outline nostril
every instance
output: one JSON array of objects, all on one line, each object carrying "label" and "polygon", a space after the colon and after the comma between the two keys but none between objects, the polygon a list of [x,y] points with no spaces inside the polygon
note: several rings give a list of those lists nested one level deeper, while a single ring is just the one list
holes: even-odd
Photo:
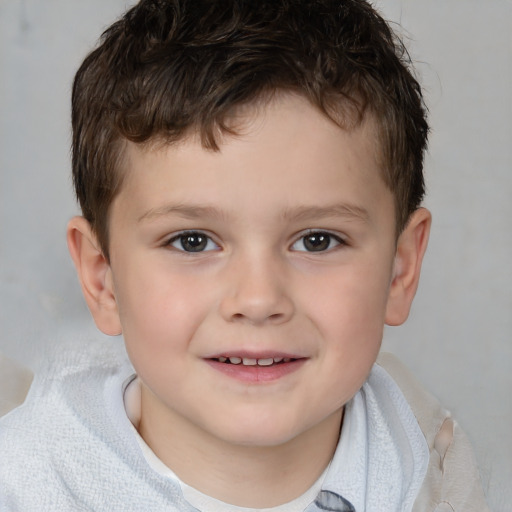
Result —
[{"label": "nostril", "polygon": [[294,307],[290,298],[285,294],[280,293],[278,289],[253,285],[251,288],[247,283],[245,287],[240,287],[233,293],[223,297],[219,306],[222,317],[229,322],[233,322],[257,324],[270,323],[275,324],[285,321],[293,316]]},{"label": "nostril", "polygon": [[265,322],[274,323],[282,321],[285,316],[283,313],[275,313],[267,315],[262,313],[261,315],[256,312],[248,312],[247,314],[241,313],[235,313],[231,315],[231,320],[236,322],[239,321],[247,321],[255,323],[261,323]]}]

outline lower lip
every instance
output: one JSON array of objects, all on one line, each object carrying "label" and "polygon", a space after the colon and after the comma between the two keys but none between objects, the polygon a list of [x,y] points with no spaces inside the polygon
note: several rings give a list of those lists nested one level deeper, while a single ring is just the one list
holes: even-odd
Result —
[{"label": "lower lip", "polygon": [[209,365],[216,370],[232,378],[245,382],[254,383],[263,382],[270,382],[278,380],[296,371],[305,363],[306,359],[299,359],[285,363],[281,363],[269,366],[234,364],[222,363],[216,360],[206,360]]}]

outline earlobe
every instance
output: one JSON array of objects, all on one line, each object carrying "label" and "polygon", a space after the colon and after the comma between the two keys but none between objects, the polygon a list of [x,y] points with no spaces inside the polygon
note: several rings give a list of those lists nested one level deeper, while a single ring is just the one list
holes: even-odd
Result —
[{"label": "earlobe", "polygon": [[399,325],[406,321],[409,314],[410,308],[418,286],[422,262],[428,244],[431,222],[431,213],[424,208],[418,208],[411,216],[407,225],[398,240],[391,285],[389,293],[385,320],[388,325]]},{"label": "earlobe", "polygon": [[67,235],[68,250],[75,265],[85,299],[97,326],[102,332],[108,335],[118,335],[122,332],[118,311],[112,277],[112,272],[109,264],[100,248],[95,235],[92,230],[89,222],[82,217],[75,217],[68,222]]}]

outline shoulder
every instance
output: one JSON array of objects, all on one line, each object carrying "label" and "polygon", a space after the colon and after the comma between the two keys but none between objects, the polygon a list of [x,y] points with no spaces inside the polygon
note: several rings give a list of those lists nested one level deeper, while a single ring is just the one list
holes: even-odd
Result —
[{"label": "shoulder", "polygon": [[79,468],[83,465],[85,471],[98,472],[101,456],[97,449],[105,445],[102,438],[110,432],[110,440],[118,434],[112,423],[119,420],[114,403],[122,403],[122,385],[127,369],[120,364],[99,364],[95,361],[66,357],[54,359],[43,371],[37,371],[26,398],[19,392],[16,400],[23,403],[3,416],[0,421],[0,510],[73,510],[71,488],[76,487],[78,494],[83,483],[83,474]]},{"label": "shoulder", "polygon": [[[25,435],[31,428],[32,415],[21,412],[22,405],[26,398],[34,377],[31,371],[9,358],[0,353],[0,483],[0,488],[4,489],[7,485],[3,476],[12,473],[14,480],[22,474],[23,460],[21,445]],[[19,462],[21,466],[17,472]]]},{"label": "shoulder", "polygon": [[432,511],[437,512],[451,511],[456,512],[483,512],[488,511],[473,450],[465,433],[451,416],[450,412],[443,408],[437,399],[422,387],[409,370],[393,355],[384,353],[379,356],[377,363],[387,371],[400,388],[418,422],[429,447],[430,458],[426,476],[412,512]]},{"label": "shoulder", "polygon": [[33,379],[33,373],[27,368],[26,368],[0,353],[0,418],[10,411],[23,403],[27,394]]},{"label": "shoulder", "polygon": [[133,374],[133,369],[123,354],[107,349],[101,349],[93,353],[62,353],[54,358],[44,371],[36,371],[33,383],[23,404],[0,418],[0,511],[29,511],[82,510],[138,512],[142,510],[189,511],[175,482],[152,471],[145,461],[124,408],[123,395],[126,383]]},{"label": "shoulder", "polygon": [[[42,490],[54,487],[55,474],[51,471],[52,461],[49,448],[52,444],[59,426],[59,419],[55,413],[52,403],[52,396],[49,390],[48,382],[43,383],[36,377],[29,390],[19,387],[16,394],[8,401],[8,407],[3,410],[4,414],[0,421],[0,510],[15,510],[21,507],[20,499],[23,495],[23,507],[28,510],[36,510],[40,505],[44,511],[45,492]],[[55,418],[54,428],[50,428],[49,416]],[[53,498],[52,503],[65,506]],[[31,490],[26,490],[28,482]]]}]

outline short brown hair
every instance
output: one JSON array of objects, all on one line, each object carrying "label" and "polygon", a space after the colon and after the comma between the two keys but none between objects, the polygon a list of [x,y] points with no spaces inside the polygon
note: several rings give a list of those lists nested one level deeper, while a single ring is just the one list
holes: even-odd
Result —
[{"label": "short brown hair", "polygon": [[205,148],[217,149],[218,134],[233,131],[226,121],[235,108],[279,91],[291,91],[302,95],[342,127],[347,128],[362,120],[367,111],[373,115],[377,124],[383,179],[395,196],[397,232],[402,230],[412,212],[419,207],[424,194],[423,161],[427,141],[428,127],[421,89],[411,70],[410,60],[403,45],[379,14],[365,0],[142,0],[102,34],[98,47],[87,56],[76,75],[72,94],[73,158],[73,176],[76,193],[84,216],[91,224],[108,259],[108,213],[111,202],[120,189],[123,177],[120,167],[125,142],[146,143],[158,139],[171,143],[180,139],[192,130],[197,131]]}]

